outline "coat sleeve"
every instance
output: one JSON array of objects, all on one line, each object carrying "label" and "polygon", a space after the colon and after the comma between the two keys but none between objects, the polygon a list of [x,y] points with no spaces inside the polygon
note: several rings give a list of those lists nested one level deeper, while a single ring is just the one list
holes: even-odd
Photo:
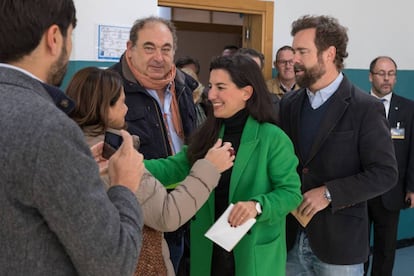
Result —
[{"label": "coat sleeve", "polygon": [[197,161],[192,167],[189,175],[175,189],[168,193],[164,186],[157,180],[147,172],[144,177],[140,187],[136,195],[143,209],[145,225],[149,226],[159,231],[166,232],[170,232],[175,230],[186,222],[196,213],[209,197],[210,193],[216,186],[220,177],[220,173],[217,170],[209,161],[203,159]]},{"label": "coat sleeve", "polygon": [[187,156],[187,147],[185,146],[181,151],[174,155],[167,158],[156,159],[146,160],[144,162],[145,166],[150,173],[156,178],[165,186],[177,183],[183,181],[185,177],[189,174],[190,169],[190,165]]},{"label": "coat sleeve", "polygon": [[352,112],[360,114],[355,116],[354,123],[358,126],[355,130],[355,139],[357,154],[345,153],[338,148],[337,154],[349,154],[349,164],[343,164],[341,168],[343,172],[347,170],[348,165],[354,164],[358,164],[358,172],[353,174],[343,173],[344,177],[338,177],[325,183],[332,197],[332,211],[334,212],[340,209],[360,203],[384,193],[391,189],[397,182],[397,165],[395,157],[394,149],[387,121],[385,117],[383,105],[377,101],[370,101],[365,103],[364,111],[358,110]]}]

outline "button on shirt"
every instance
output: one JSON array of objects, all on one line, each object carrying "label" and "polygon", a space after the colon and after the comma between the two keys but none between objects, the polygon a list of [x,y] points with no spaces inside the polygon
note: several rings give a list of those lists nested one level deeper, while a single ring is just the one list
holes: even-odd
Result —
[{"label": "button on shirt", "polygon": [[319,107],[329,99],[335,92],[338,88],[343,79],[343,75],[341,72],[334,81],[326,87],[322,89],[317,91],[314,93],[307,89],[306,90],[308,97],[310,103],[313,109],[317,109]]}]

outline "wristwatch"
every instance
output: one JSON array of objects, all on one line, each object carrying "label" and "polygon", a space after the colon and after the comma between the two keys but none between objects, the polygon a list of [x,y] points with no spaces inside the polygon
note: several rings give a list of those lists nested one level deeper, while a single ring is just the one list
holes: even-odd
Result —
[{"label": "wristwatch", "polygon": [[328,189],[326,188],[325,187],[324,196],[330,203],[332,200],[331,195]]},{"label": "wristwatch", "polygon": [[262,210],[261,206],[259,202],[256,202],[255,207],[257,212],[257,216],[261,215],[262,214]]}]

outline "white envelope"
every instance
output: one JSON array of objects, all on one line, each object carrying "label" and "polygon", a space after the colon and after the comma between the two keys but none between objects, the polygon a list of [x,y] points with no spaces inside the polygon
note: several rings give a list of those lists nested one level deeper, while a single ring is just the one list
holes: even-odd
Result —
[{"label": "white envelope", "polygon": [[248,220],[243,224],[237,227],[231,227],[228,222],[228,218],[233,206],[231,203],[225,211],[220,217],[211,227],[205,234],[205,236],[229,252],[235,247],[240,240],[255,223],[256,219],[252,218]]}]

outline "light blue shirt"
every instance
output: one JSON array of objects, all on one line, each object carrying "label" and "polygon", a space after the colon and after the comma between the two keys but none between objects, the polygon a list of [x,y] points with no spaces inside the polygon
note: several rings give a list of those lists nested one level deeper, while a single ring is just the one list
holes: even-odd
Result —
[{"label": "light blue shirt", "polygon": [[168,125],[167,126],[168,135],[172,145],[173,154],[174,154],[180,151],[183,145],[183,141],[177,134],[174,127],[172,119],[171,107],[172,99],[172,95],[170,91],[170,85],[168,85],[166,89],[164,99],[164,103],[161,103],[160,99],[156,91],[151,89],[147,89],[148,93],[155,99],[157,100],[159,106],[164,117],[164,123]]},{"label": "light blue shirt", "polygon": [[335,92],[338,88],[343,79],[343,75],[341,72],[334,81],[326,87],[321,89],[321,90],[316,91],[316,93],[312,93],[309,89],[306,89],[309,101],[313,109],[317,109],[318,108],[330,98]]}]

